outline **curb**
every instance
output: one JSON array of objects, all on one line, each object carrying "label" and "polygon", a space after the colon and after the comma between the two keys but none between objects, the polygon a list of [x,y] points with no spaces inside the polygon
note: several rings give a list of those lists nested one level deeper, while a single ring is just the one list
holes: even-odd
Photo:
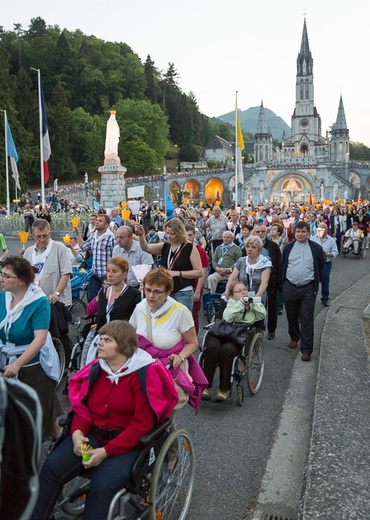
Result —
[{"label": "curb", "polygon": [[[302,490],[302,496],[298,517],[303,520],[319,520],[346,519],[367,520],[370,516],[370,492],[368,484],[368,469],[370,465],[370,451],[368,447],[368,426],[370,420],[368,354],[363,319],[363,309],[368,303],[368,289],[370,285],[370,274],[345,291],[333,301],[327,312],[322,335],[312,426]],[[342,327],[344,319],[347,327]],[[338,330],[342,332],[338,338]]]}]

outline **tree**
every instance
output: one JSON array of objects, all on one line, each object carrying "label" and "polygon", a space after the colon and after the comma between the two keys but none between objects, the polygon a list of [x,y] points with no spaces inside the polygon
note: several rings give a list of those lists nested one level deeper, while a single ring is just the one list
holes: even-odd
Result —
[{"label": "tree", "polygon": [[71,131],[70,135],[71,143],[71,153],[78,171],[84,171],[93,172],[97,171],[98,167],[102,165],[104,157],[105,136],[106,122],[103,117],[93,116],[86,112],[81,107],[72,111],[71,116]]},{"label": "tree", "polygon": [[144,141],[136,138],[128,141],[127,140],[124,149],[124,162],[129,173],[143,173],[149,171],[157,167],[157,158],[154,150],[149,147]]},{"label": "tree", "polygon": [[160,91],[159,93],[158,77],[158,73],[154,66],[154,61],[152,61],[150,55],[148,55],[146,61],[144,65],[144,69],[146,81],[145,95],[152,104],[157,103],[159,99]]},{"label": "tree", "polygon": [[365,145],[364,143],[358,142],[350,142],[350,158],[354,160],[357,160],[370,161],[370,148]]},{"label": "tree", "polygon": [[113,107],[117,112],[117,120],[119,123],[121,131],[120,147],[120,157],[126,157],[125,143],[135,138],[144,142],[156,153],[156,167],[162,166],[164,156],[168,148],[168,128],[167,119],[158,105],[153,105],[148,101],[128,100],[120,101]]}]

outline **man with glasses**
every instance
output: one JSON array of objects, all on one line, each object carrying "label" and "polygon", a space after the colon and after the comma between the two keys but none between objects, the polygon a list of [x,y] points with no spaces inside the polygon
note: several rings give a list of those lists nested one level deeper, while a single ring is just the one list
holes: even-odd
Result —
[{"label": "man with glasses", "polygon": [[72,270],[68,250],[62,243],[51,240],[51,232],[50,225],[45,219],[37,219],[32,226],[32,236],[35,241],[35,245],[27,248],[24,253],[24,258],[28,260],[32,265],[38,269],[36,274],[35,283],[39,285],[48,298],[51,304],[55,304],[58,301],[69,307],[72,303],[70,277]]},{"label": "man with glasses", "polygon": [[154,262],[152,255],[142,250],[138,242],[133,239],[133,230],[128,226],[120,226],[116,233],[118,244],[114,247],[112,256],[121,256],[129,263],[128,280],[128,285],[135,288],[139,288],[140,285],[132,270],[132,266],[142,265],[143,264],[152,265]]},{"label": "man with glasses", "polygon": [[268,334],[267,339],[272,341],[275,337],[275,333],[277,325],[278,308],[277,293],[278,289],[281,289],[282,285],[282,258],[280,248],[275,242],[266,239],[267,235],[267,227],[262,223],[255,223],[253,234],[261,239],[263,243],[262,255],[269,257],[272,264],[272,268],[267,289],[268,298],[267,299],[267,324]]},{"label": "man with glasses", "polygon": [[241,249],[234,242],[234,234],[230,231],[225,231],[222,236],[223,243],[217,247],[212,257],[212,266],[215,272],[208,277],[207,286],[211,293],[216,293],[217,286],[219,282],[227,282],[228,279],[233,270],[235,263],[242,255]]}]

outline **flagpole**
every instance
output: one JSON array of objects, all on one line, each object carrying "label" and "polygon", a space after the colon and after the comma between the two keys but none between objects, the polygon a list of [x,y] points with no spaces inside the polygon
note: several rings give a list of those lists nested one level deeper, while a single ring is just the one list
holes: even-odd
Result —
[{"label": "flagpole", "polygon": [[238,91],[236,91],[235,113],[235,159],[234,164],[235,162],[235,208],[237,211],[238,201],[238,152],[237,148],[238,142],[238,110],[237,105]]},{"label": "flagpole", "polygon": [[41,93],[41,74],[40,69],[36,69],[31,67],[31,71],[32,69],[38,73],[38,89],[39,111],[39,117],[40,139],[40,163],[41,187],[41,199],[42,207],[45,208],[45,194],[44,173],[44,165],[43,142],[43,122],[42,124],[43,118],[42,110]]},{"label": "flagpole", "polygon": [[7,214],[10,215],[10,198],[9,177],[8,149],[7,134],[7,129],[8,125],[7,120],[7,114],[6,110],[0,110],[4,112],[4,125],[5,147],[5,151],[6,173],[6,187],[7,209]]}]

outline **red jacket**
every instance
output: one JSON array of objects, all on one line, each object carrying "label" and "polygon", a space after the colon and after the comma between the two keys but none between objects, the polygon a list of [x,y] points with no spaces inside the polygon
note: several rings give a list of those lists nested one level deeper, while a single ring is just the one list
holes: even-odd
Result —
[{"label": "red jacket", "polygon": [[[172,379],[169,373],[160,362],[155,362],[148,366],[146,383],[148,399],[143,394],[137,372],[132,373],[119,379],[118,384],[110,382],[103,369],[89,392],[88,375],[93,364],[99,362],[94,360],[69,380],[69,395],[72,408],[75,413],[71,427],[71,433],[80,429],[87,437],[92,425],[102,429],[115,430],[124,429],[119,435],[105,444],[108,456],[114,456],[131,450],[139,445],[141,437],[155,426],[156,419],[160,422],[169,416],[178,401],[178,395]],[[86,405],[82,401],[86,398]]]}]

